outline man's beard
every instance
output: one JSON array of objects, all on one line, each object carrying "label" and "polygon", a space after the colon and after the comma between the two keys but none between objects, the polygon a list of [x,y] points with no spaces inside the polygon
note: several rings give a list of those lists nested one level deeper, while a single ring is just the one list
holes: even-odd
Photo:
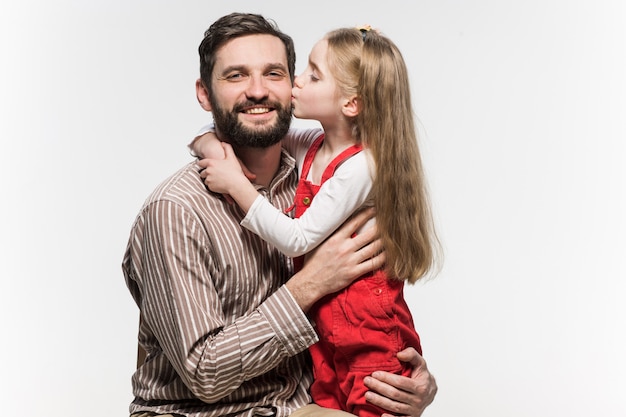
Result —
[{"label": "man's beard", "polygon": [[[291,122],[291,108],[287,109],[281,103],[277,102],[270,103],[266,101],[256,103],[251,101],[235,105],[232,111],[228,111],[214,103],[211,103],[214,122],[217,129],[231,145],[243,147],[266,148],[271,146],[281,141],[287,133]],[[271,108],[274,108],[278,115],[276,122],[270,126],[260,126],[256,129],[245,126],[238,120],[238,115],[243,109],[255,105],[266,105]]]}]

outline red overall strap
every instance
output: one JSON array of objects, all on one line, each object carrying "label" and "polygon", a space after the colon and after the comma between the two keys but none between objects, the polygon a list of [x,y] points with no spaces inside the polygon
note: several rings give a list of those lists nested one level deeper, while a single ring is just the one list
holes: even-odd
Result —
[{"label": "red overall strap", "polygon": [[[300,174],[300,179],[296,191],[296,196],[307,176],[313,161],[315,155],[317,151],[323,142],[325,134],[324,136],[323,132],[318,138],[316,138],[307,151],[303,164],[302,170]],[[282,211],[285,213],[289,213],[295,209],[296,205],[295,199],[293,204],[287,208]]]},{"label": "red overall strap", "polygon": [[[306,154],[304,159],[299,183],[296,192],[296,199],[306,189],[306,193],[311,195],[307,197],[310,201],[324,182],[333,176],[336,169],[341,163],[362,150],[362,146],[359,144],[351,146],[345,149],[328,164],[323,173],[319,186],[307,180],[307,178],[315,156],[324,139],[323,133],[311,145]],[[289,214],[295,207],[298,214],[298,207],[295,200],[293,204],[283,211]]]},{"label": "red overall strap", "polygon": [[326,135],[322,134],[314,141],[308,150],[305,157],[300,178],[302,180],[306,180],[316,153],[319,148],[323,142]]}]

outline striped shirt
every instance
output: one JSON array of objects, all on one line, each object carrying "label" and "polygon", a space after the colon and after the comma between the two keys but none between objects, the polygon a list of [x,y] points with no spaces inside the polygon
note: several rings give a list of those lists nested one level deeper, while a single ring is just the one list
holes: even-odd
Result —
[{"label": "striped shirt", "polygon": [[[291,261],[272,246],[239,225],[244,214],[238,207],[207,191],[193,161],[165,181],[148,197],[132,228],[122,267],[127,285],[140,310],[139,344],[149,353],[146,361],[137,369],[132,379],[134,398],[129,412],[150,411],[161,413],[176,413],[194,417],[231,416],[288,416],[296,409],[310,402],[308,390],[312,377],[307,348],[318,340],[312,325],[284,285],[292,272]],[[269,188],[258,188],[277,208],[284,209],[292,205],[297,178],[293,159],[283,150],[280,169]]]}]

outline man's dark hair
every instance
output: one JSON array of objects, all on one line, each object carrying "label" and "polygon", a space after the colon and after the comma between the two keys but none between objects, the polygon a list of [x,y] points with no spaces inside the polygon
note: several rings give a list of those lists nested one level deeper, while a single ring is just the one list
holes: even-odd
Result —
[{"label": "man's dark hair", "polygon": [[259,34],[266,34],[278,37],[282,41],[285,46],[290,78],[293,84],[295,68],[295,48],[292,38],[279,30],[277,24],[273,21],[265,18],[261,15],[257,14],[243,13],[233,13],[220,18],[211,25],[204,34],[204,38],[198,48],[200,59],[200,77],[206,88],[211,92],[211,76],[215,63],[217,50],[226,43],[233,39],[244,36]]}]

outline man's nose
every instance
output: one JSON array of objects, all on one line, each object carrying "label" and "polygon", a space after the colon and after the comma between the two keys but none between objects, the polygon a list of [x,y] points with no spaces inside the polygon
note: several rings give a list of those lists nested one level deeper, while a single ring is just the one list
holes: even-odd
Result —
[{"label": "man's nose", "polygon": [[246,93],[250,97],[254,97],[258,98],[263,97],[267,97],[269,94],[269,89],[267,85],[267,82],[264,77],[251,77]]}]

